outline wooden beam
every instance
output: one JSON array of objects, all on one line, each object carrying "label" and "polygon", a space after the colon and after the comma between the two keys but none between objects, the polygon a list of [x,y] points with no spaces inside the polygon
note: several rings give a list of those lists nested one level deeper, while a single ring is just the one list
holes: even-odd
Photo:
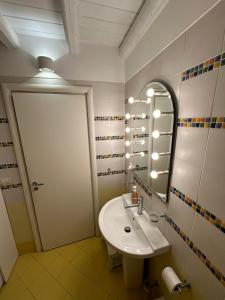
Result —
[{"label": "wooden beam", "polygon": [[1,14],[0,15],[0,41],[8,48],[15,48],[19,47],[19,40],[17,35],[9,22],[6,17]]},{"label": "wooden beam", "polygon": [[126,59],[131,53],[142,38],[152,25],[156,19],[165,7],[168,4],[169,0],[155,0],[153,1],[149,0],[145,0],[142,6],[135,19],[128,30],[126,34],[119,47],[119,52],[121,57]]},{"label": "wooden beam", "polygon": [[64,25],[65,34],[67,42],[68,47],[71,54],[79,54],[80,48],[80,42],[79,21],[79,0],[61,0],[62,4],[63,21]]}]

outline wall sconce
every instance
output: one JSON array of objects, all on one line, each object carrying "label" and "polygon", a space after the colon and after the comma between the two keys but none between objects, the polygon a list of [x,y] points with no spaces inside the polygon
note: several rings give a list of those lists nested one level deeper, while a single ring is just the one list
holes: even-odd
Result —
[{"label": "wall sconce", "polygon": [[41,72],[45,71],[46,72],[50,72],[54,73],[55,72],[53,68],[53,61],[50,57],[44,56],[38,56],[37,59],[38,70]]}]

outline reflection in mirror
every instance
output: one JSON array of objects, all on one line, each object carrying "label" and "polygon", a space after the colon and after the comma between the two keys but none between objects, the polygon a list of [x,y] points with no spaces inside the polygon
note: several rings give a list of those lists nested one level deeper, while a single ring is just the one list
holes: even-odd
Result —
[{"label": "reflection in mirror", "polygon": [[150,82],[141,92],[137,100],[131,97],[128,100],[130,108],[125,116],[127,125],[126,126],[126,139],[125,143],[126,147],[126,155],[128,172],[133,172],[144,184],[148,186],[150,190],[163,200],[166,201],[169,187],[169,183],[171,171],[171,163],[173,156],[173,151],[175,138],[174,138],[176,126],[176,110],[174,98],[173,98],[165,85],[158,82]]}]

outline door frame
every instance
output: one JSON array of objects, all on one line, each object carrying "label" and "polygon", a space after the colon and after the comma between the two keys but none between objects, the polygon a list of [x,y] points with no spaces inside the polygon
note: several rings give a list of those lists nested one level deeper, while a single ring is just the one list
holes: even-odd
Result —
[{"label": "door frame", "polygon": [[94,116],[93,93],[93,88],[86,86],[74,86],[55,84],[29,84],[5,83],[1,83],[2,90],[5,107],[8,119],[16,156],[18,163],[19,172],[21,177],[22,184],[29,216],[35,244],[37,251],[41,251],[42,247],[41,240],[32,197],[27,174],[26,166],[19,134],[12,96],[12,92],[17,92],[50,93],[76,95],[86,95],[87,113],[89,137],[90,157],[91,171],[92,189],[93,199],[94,227],[95,235],[99,235],[98,219],[99,207],[97,173],[96,152],[95,137]]}]

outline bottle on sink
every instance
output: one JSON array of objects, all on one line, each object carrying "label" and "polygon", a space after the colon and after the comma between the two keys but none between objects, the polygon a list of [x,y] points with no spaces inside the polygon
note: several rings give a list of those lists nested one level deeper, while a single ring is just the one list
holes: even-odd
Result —
[{"label": "bottle on sink", "polygon": [[131,200],[132,204],[137,204],[138,202],[138,198],[137,187],[135,186],[132,187]]}]

